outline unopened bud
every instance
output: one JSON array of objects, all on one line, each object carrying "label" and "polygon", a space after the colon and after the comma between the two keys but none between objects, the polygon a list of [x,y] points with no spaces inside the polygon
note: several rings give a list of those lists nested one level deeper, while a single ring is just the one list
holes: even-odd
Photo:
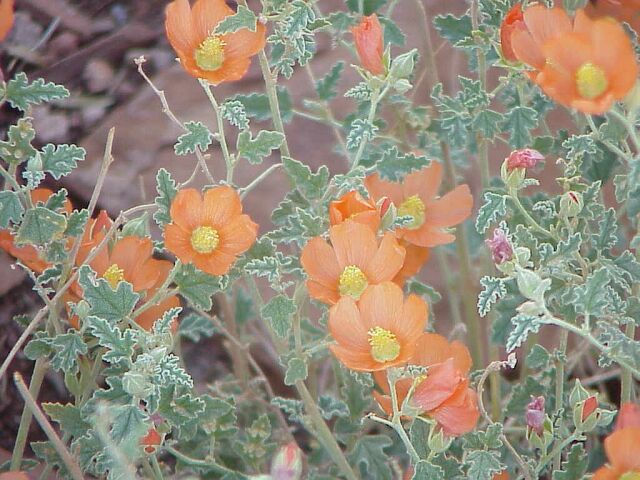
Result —
[{"label": "unopened bud", "polygon": [[597,426],[599,417],[597,396],[590,396],[585,400],[576,404],[574,407],[573,414],[574,425],[582,431],[584,432],[588,432],[592,430]]},{"label": "unopened bud", "polygon": [[542,395],[537,397],[532,397],[532,401],[527,405],[525,415],[526,422],[528,427],[540,435],[543,431],[545,416],[545,399]]},{"label": "unopened bud", "polygon": [[162,437],[154,427],[151,427],[148,431],[146,435],[140,439],[140,445],[144,446],[144,450],[147,454],[151,454],[155,453],[157,446],[162,443]]},{"label": "unopened bud", "polygon": [[428,445],[431,451],[437,454],[445,452],[450,446],[452,441],[452,437],[446,436],[442,430],[433,426],[430,431],[428,439]]},{"label": "unopened bud", "polygon": [[506,160],[507,164],[506,169],[510,172],[518,168],[527,169],[535,167],[539,161],[544,160],[544,156],[536,150],[529,148],[513,151]]},{"label": "unopened bud", "polygon": [[280,449],[272,460],[271,475],[274,480],[297,480],[301,478],[302,470],[302,453],[295,442],[291,442]]},{"label": "unopened bud", "polygon": [[575,217],[577,215],[582,211],[584,205],[583,198],[581,194],[577,192],[570,191],[563,194],[560,200],[560,215],[569,218]]},{"label": "unopened bud", "polygon": [[493,238],[485,240],[486,245],[489,247],[494,261],[497,265],[510,261],[513,257],[513,249],[506,234],[502,229],[496,228],[493,232]]}]

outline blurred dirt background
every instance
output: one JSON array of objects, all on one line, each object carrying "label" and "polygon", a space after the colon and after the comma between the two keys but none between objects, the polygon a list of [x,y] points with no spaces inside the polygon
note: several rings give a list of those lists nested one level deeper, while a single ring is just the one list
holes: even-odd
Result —
[{"label": "blurred dirt background", "polygon": [[[159,88],[165,90],[172,111],[182,120],[201,120],[215,132],[213,113],[199,84],[180,68],[165,38],[163,23],[165,0],[16,0],[16,23],[9,37],[0,47],[0,67],[7,79],[19,71],[25,71],[31,79],[39,77],[65,85],[72,93],[71,98],[58,104],[36,107],[32,113],[37,134],[36,143],[77,143],[87,150],[87,160],[62,183],[78,208],[86,206],[94,186],[109,128],[116,127],[113,153],[115,158],[98,204],[115,216],[123,209],[151,201],[155,195],[155,173],[159,167],[166,167],[178,181],[184,181],[192,173],[195,157],[175,157],[172,147],[179,132],[163,114],[157,97],[137,73],[133,59],[143,54],[146,58],[145,70]],[[32,312],[39,307],[29,279],[21,269],[13,268],[11,258],[0,251],[0,359],[4,357],[19,335],[20,330],[11,319],[14,314]],[[345,161],[333,153],[335,139],[330,128],[297,116],[286,127],[292,155],[313,168],[326,164],[335,174],[345,171]],[[185,345],[184,354],[189,368],[199,382],[211,381],[227,369],[228,360],[218,340],[214,338],[197,345]],[[287,180],[280,172],[272,175],[245,200],[245,209],[261,226],[262,233],[270,228],[270,213],[287,191]],[[22,408],[21,400],[15,397],[10,375],[0,380],[0,447],[10,451]],[[425,26],[414,3],[405,1],[396,6],[393,17],[406,35],[407,44],[402,50],[425,48]],[[432,33],[445,92],[456,91],[456,76],[467,68],[465,58]],[[319,53],[311,64],[315,78],[323,77],[339,58],[348,64],[357,62],[349,51],[332,45],[328,35],[319,34]],[[216,96],[221,99],[239,92],[263,91],[263,83],[256,60],[243,81],[215,88]],[[315,98],[313,82],[305,69],[298,68],[290,81],[284,83],[298,107],[304,97]],[[446,12],[461,14],[467,7],[465,0],[424,0],[429,17]],[[64,401],[65,389],[61,377],[50,373],[40,395],[41,401]],[[243,187],[277,158],[272,158],[256,168],[244,165],[237,170],[236,182]],[[442,292],[443,286],[436,262],[432,260],[423,271],[422,278]],[[439,330],[447,333],[449,311],[445,299],[435,306]],[[331,104],[338,119],[350,113],[353,103],[339,95]],[[214,143],[209,151],[213,175],[219,177],[223,163],[219,149]],[[0,112],[0,138],[17,116],[6,105]],[[9,371],[20,370],[28,381],[33,363],[19,355]],[[358,81],[355,72],[347,66],[338,90],[343,92]],[[416,86],[415,102],[428,103],[430,87],[424,80]],[[465,173],[477,200],[480,192],[473,157],[470,170]],[[319,5],[323,12],[345,9],[344,0],[322,0]],[[492,165],[495,173],[508,152],[502,147],[492,148]],[[42,438],[38,428],[32,425],[31,439]],[[489,80],[494,85],[498,77],[495,73]],[[425,69],[422,61],[419,65],[419,76]],[[227,138],[233,146],[235,137]],[[551,180],[545,185],[554,188]]]}]

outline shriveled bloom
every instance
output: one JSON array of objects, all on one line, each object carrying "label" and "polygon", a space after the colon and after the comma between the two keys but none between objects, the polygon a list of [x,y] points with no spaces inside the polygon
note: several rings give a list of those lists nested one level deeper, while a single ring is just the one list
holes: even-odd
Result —
[{"label": "shriveled bloom", "polygon": [[401,288],[391,281],[367,287],[357,303],[351,296],[344,296],[330,309],[328,325],[329,331],[337,343],[330,345],[331,351],[347,368],[358,371],[377,371],[404,364],[414,355],[419,338],[427,323],[428,309],[427,304],[419,297],[412,294],[405,299]]},{"label": "shriveled bloom", "polygon": [[538,151],[534,149],[526,148],[524,149],[516,150],[510,153],[506,160],[507,162],[507,170],[510,172],[517,168],[529,169],[535,167],[539,162],[544,160],[544,156]]},{"label": "shriveled bloom", "polygon": [[[37,274],[41,273],[46,269],[51,266],[46,260],[41,257],[38,249],[32,245],[16,245],[14,235],[9,229],[0,229],[0,248],[17,259],[23,264]],[[51,190],[46,188],[37,188],[30,192],[30,196],[33,204],[44,203],[55,193]],[[71,213],[72,209],[71,203],[66,199],[62,209],[67,213]]]},{"label": "shriveled bloom", "polygon": [[192,263],[201,270],[212,275],[225,275],[239,256],[246,251],[255,243],[258,227],[248,215],[242,213],[241,199],[235,190],[227,186],[218,186],[208,190],[202,195],[196,189],[184,189],[179,191],[171,204],[170,213],[172,223],[165,226],[164,235],[166,248],[185,263]]},{"label": "shriveled bloom", "polygon": [[248,70],[252,57],[261,51],[265,45],[265,26],[258,21],[255,33],[245,28],[232,33],[224,34],[216,34],[215,29],[221,21],[236,13],[222,0],[196,0],[192,9],[188,0],[175,0],[166,7],[165,26],[168,40],[180,59],[181,64],[189,74],[197,78],[204,79],[215,85],[222,83],[241,79]]},{"label": "shriveled bloom", "polygon": [[544,92],[560,104],[590,114],[601,114],[609,110],[614,102],[623,98],[635,84],[638,74],[638,67],[632,43],[621,24],[610,18],[591,19],[582,9],[578,10],[573,20],[559,7],[549,8],[538,4],[528,7],[523,13],[526,29],[520,28],[513,31],[510,38],[513,50],[517,58],[534,69],[531,75],[532,80],[541,87]]},{"label": "shriveled bloom", "polygon": [[[447,436],[456,436],[466,433],[474,428],[479,417],[476,393],[468,387],[469,383],[467,376],[471,366],[471,359],[467,346],[457,341],[449,342],[444,336],[431,333],[422,333],[418,341],[416,352],[408,363],[428,367],[427,375],[416,385],[411,402],[413,406],[419,408],[422,414],[433,418]],[[375,372],[374,377],[378,386],[382,389],[383,393],[373,392],[374,397],[387,414],[392,414],[390,392],[386,372]],[[410,379],[402,379],[396,382],[396,391],[399,404],[402,404],[408,393],[414,380]]]},{"label": "shriveled bloom", "polygon": [[542,434],[545,418],[545,397],[541,396],[533,397],[530,403],[526,405],[525,418],[527,426],[538,434]]},{"label": "shriveled bloom", "polygon": [[[173,266],[172,262],[153,258],[153,243],[149,237],[126,236],[116,241],[110,249],[108,245],[103,245],[94,257],[88,264],[96,273],[98,277],[105,279],[112,288],[116,289],[121,280],[132,284],[133,290],[141,295],[141,304],[151,299],[166,280],[170,271]],[[149,307],[136,317],[135,321],[146,330],[150,330],[155,322],[169,309],[180,306],[179,298],[173,295]],[[72,285],[67,301],[77,302],[84,295],[81,287],[77,282]],[[104,230],[95,231],[92,241],[94,247],[98,247],[104,237]],[[73,327],[78,327],[78,317],[71,316],[70,321]],[[92,249],[87,242],[83,255],[89,255]],[[83,263],[83,259],[79,257],[77,264]]]},{"label": "shriveled bloom", "polygon": [[380,240],[367,225],[348,220],[329,229],[330,246],[321,236],[311,239],[302,250],[300,261],[308,276],[307,287],[311,297],[328,304],[335,304],[343,295],[358,300],[368,286],[393,280],[402,267],[405,257],[405,249],[400,246],[394,234],[390,232],[385,233]]},{"label": "shriveled bloom", "polygon": [[493,237],[484,241],[489,248],[494,262],[499,265],[512,259],[513,257],[513,249],[509,240],[505,232],[499,228],[493,230]]},{"label": "shriveled bloom", "polygon": [[640,32],[640,0],[590,0],[585,7],[585,11],[591,18],[602,18],[611,17],[619,21],[628,23],[636,32]]},{"label": "shriveled bloom", "polygon": [[519,28],[526,28],[524,21],[521,4],[517,2],[506,14],[501,24],[500,31],[500,35],[501,49],[504,57],[509,61],[514,62],[518,60],[511,45],[511,36],[514,31]]},{"label": "shriveled bloom", "polygon": [[619,411],[616,419],[615,430],[618,430],[629,427],[640,428],[640,405],[635,403],[627,402],[622,405]]},{"label": "shriveled bloom", "polygon": [[461,185],[439,198],[438,192],[442,179],[442,167],[440,163],[434,161],[429,165],[421,170],[407,175],[401,183],[385,181],[376,174],[369,176],[365,179],[365,185],[372,198],[376,201],[384,197],[388,197],[396,207],[398,216],[408,216],[412,218],[410,224],[395,231],[398,236],[408,242],[421,247],[432,247],[453,242],[456,237],[448,229],[463,222],[470,215],[473,201],[468,185]]},{"label": "shriveled bloom", "polygon": [[384,73],[385,69],[383,62],[383,33],[381,25],[375,13],[370,16],[364,16],[358,25],[351,28],[356,48],[362,67],[374,75],[380,75]]},{"label": "shriveled bloom", "polygon": [[0,0],[0,42],[4,40],[12,29],[14,21],[14,0]]},{"label": "shriveled bloom", "polygon": [[329,216],[331,225],[336,225],[341,223],[348,219],[364,224],[370,227],[373,231],[377,231],[380,221],[380,214],[377,209],[375,204],[370,200],[366,199],[357,191],[350,191],[337,200],[330,203],[329,208]]},{"label": "shriveled bloom", "polygon": [[608,461],[606,465],[597,470],[592,478],[595,480],[635,480],[640,478],[640,428],[636,427],[627,427],[615,431],[605,439],[604,444],[606,455]]}]

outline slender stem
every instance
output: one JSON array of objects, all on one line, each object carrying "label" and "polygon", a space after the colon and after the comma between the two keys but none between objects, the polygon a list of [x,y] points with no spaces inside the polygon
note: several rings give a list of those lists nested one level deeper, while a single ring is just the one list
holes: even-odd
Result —
[{"label": "slender stem", "polygon": [[157,480],[161,480],[164,478],[162,472],[161,468],[158,462],[157,456],[153,455],[151,459],[151,462],[153,470],[154,476]]},{"label": "slender stem", "polygon": [[281,162],[276,164],[272,165],[264,171],[249,184],[245,187],[240,190],[240,196],[242,200],[245,196],[265,179],[272,173],[282,166]]},{"label": "slender stem", "polygon": [[303,381],[299,380],[294,384],[305,406],[305,408],[315,428],[318,439],[327,450],[332,459],[340,469],[343,475],[350,480],[357,480],[358,478],[346,459],[333,434],[326,424],[314,400]]},{"label": "slender stem", "polygon": [[[367,119],[368,124],[373,124],[377,110],[377,107],[379,103],[386,94],[388,92],[389,86],[386,86],[381,92],[376,90],[377,91],[372,92],[372,96],[370,102],[370,107]],[[359,146],[350,168],[353,169],[358,166],[364,152],[366,146],[368,142],[368,136],[366,136],[362,138],[361,137]]]},{"label": "slender stem", "polygon": [[14,382],[26,405],[31,411],[51,442],[54,448],[62,460],[70,474],[74,480],[83,480],[83,475],[81,469],[68,450],[36,403],[19,372],[14,372]]},{"label": "slender stem", "polygon": [[[564,400],[564,388],[565,376],[564,361],[560,359],[556,364],[555,393],[556,399],[556,403],[555,407],[557,413],[563,408]],[[568,331],[564,329],[561,333],[559,348],[558,349],[563,357],[566,353],[568,338]],[[561,450],[558,450],[554,459],[554,469],[559,470],[561,466]]]},{"label": "slender stem", "polygon": [[195,459],[186,455],[171,447],[164,447],[165,450],[177,459],[186,464],[199,467],[204,468],[216,473],[225,475],[232,474],[240,475],[242,478],[246,478],[246,476],[212,461],[213,460],[203,460]]},{"label": "slender stem", "polygon": [[[274,128],[283,135],[284,140],[281,146],[281,151],[284,156],[289,157],[291,156],[281,114],[278,100],[275,80],[269,66],[266,55],[263,50],[259,55],[259,60],[265,83],[266,91],[271,111]],[[243,0],[241,0],[241,3],[247,3]]]},{"label": "slender stem", "polygon": [[532,227],[536,231],[544,235],[554,239],[556,238],[552,233],[541,226],[534,218],[529,214],[520,201],[518,197],[517,192],[511,190],[510,197],[514,203],[520,213],[524,216],[527,221]]},{"label": "slender stem", "polygon": [[216,118],[217,126],[218,140],[221,147],[227,171],[226,180],[228,184],[232,184],[233,174],[235,163],[229,152],[224,127],[224,122],[221,109],[220,108],[211,89],[211,85],[205,80],[200,79],[199,82],[206,94],[214,110]]},{"label": "slender stem", "polygon": [[[25,404],[22,414],[19,427],[16,438],[10,465],[10,471],[17,471],[21,470],[22,458],[27,439],[28,433],[32,418],[32,411]],[[44,358],[39,358],[35,364],[29,387],[29,393],[33,398],[37,398],[45,375],[48,368],[48,364]]]},{"label": "slender stem", "polygon": [[557,443],[551,452],[546,455],[542,457],[538,464],[537,469],[537,474],[540,474],[546,465],[555,458],[557,458],[566,447],[574,441],[582,438],[582,433],[577,429],[574,433],[562,441]]},{"label": "slender stem", "polygon": [[[396,380],[391,378],[392,377],[388,374],[388,379],[393,411],[392,424],[393,428],[399,436],[411,458],[411,463],[414,465],[420,461],[420,457],[405,431],[401,421],[402,413],[398,405],[398,401],[396,387]],[[411,394],[407,394],[407,398],[410,398]]]}]

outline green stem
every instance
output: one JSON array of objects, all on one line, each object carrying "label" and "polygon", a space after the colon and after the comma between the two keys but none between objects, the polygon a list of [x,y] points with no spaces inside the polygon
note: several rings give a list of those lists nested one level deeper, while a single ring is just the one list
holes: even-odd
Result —
[{"label": "green stem", "polygon": [[265,83],[266,91],[272,116],[274,128],[283,135],[284,140],[281,146],[281,151],[284,156],[289,157],[291,156],[283,123],[278,100],[275,80],[269,66],[266,55],[263,50],[259,55],[259,59],[261,68]]},{"label": "green stem", "polygon": [[[564,360],[556,361],[555,395],[556,397],[556,403],[555,407],[557,413],[563,408],[565,372],[564,365]],[[561,333],[560,343],[558,349],[563,357],[566,353],[568,338],[568,331],[564,329]],[[554,469],[559,470],[561,466],[561,456],[562,448],[556,454],[554,461]]]},{"label": "green stem", "polygon": [[217,126],[218,140],[221,147],[227,170],[226,181],[228,184],[232,184],[233,174],[235,163],[229,152],[228,146],[225,134],[224,125],[224,121],[221,110],[211,89],[211,85],[205,80],[200,79],[199,82],[204,90],[214,110],[216,118]]},{"label": "green stem", "polygon": [[[22,413],[11,460],[10,471],[17,471],[21,470],[21,466],[24,449],[26,445],[27,438],[33,415],[31,409],[25,404]],[[33,398],[37,398],[45,375],[48,368],[48,364],[44,358],[39,358],[35,364],[29,387],[29,393]]]},{"label": "green stem", "polygon": [[[373,91],[371,96],[370,105],[367,121],[369,124],[373,124],[377,110],[378,104],[383,98],[389,90],[389,86],[387,86],[381,91],[377,90]],[[351,170],[358,166],[364,152],[366,146],[368,142],[368,136],[361,138],[359,146],[351,166]]]},{"label": "green stem", "polygon": [[[621,376],[621,404],[631,402],[632,398],[633,383],[632,374],[631,370],[627,368],[623,368]],[[635,337],[636,325],[632,320],[626,326],[625,331],[625,335],[633,340]]]},{"label": "green stem", "polygon": [[553,450],[546,455],[542,457],[538,464],[536,473],[539,475],[547,464],[555,458],[560,455],[563,450],[570,444],[576,440],[580,439],[582,437],[582,433],[577,429],[574,433],[561,442],[557,443]]},{"label": "green stem", "polygon": [[552,234],[552,233],[541,226],[533,217],[529,214],[520,201],[516,191],[510,191],[510,197],[514,203],[520,213],[522,214],[533,229],[542,234],[553,239],[557,238]]},{"label": "green stem", "polygon": [[182,462],[189,465],[207,469],[210,471],[223,475],[239,475],[243,479],[245,476],[236,471],[223,466],[210,460],[203,460],[195,459],[186,455],[171,447],[166,447],[163,449]]},{"label": "green stem", "polygon": [[[399,408],[396,387],[396,381],[389,378],[390,393],[392,402],[393,416],[391,421],[393,428],[399,436],[411,458],[411,463],[414,465],[420,461],[420,457],[405,431],[401,421],[402,412]],[[406,398],[410,398],[411,394],[409,393]]]},{"label": "green stem", "polygon": [[156,456],[155,455],[151,457],[151,462],[155,479],[158,480],[163,480],[163,476],[162,471],[159,464]]},{"label": "green stem", "polygon": [[240,194],[241,200],[252,190],[258,185],[273,172],[283,165],[280,163],[276,164],[272,165],[263,172],[257,177],[249,184],[245,187],[241,189]]}]

